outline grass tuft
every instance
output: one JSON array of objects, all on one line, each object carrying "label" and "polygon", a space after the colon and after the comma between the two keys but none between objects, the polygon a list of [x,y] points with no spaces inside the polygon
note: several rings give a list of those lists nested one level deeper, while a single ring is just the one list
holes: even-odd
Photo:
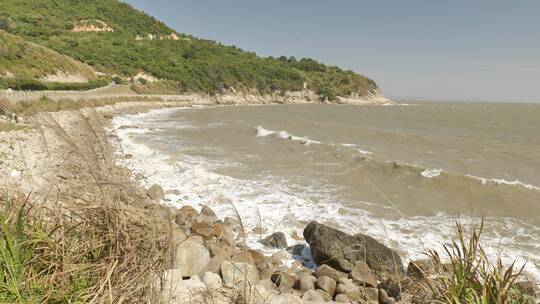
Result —
[{"label": "grass tuft", "polygon": [[515,262],[508,267],[504,266],[499,255],[495,261],[489,258],[481,244],[480,240],[484,225],[483,218],[479,227],[473,227],[468,235],[460,220],[456,220],[456,239],[449,244],[444,245],[444,251],[450,263],[444,263],[438,252],[434,251],[429,252],[430,261],[434,267],[432,274],[423,273],[424,278],[435,299],[439,303],[455,304],[466,303],[476,303],[480,304],[489,303],[507,304],[522,303],[534,303],[533,299],[521,293],[516,286],[517,279],[524,278],[523,272],[524,266],[516,267]]}]

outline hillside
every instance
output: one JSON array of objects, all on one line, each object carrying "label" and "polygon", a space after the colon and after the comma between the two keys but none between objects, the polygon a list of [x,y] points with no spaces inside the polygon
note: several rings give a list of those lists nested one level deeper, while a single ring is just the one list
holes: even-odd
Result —
[{"label": "hillside", "polygon": [[327,66],[310,59],[259,57],[254,53],[244,51],[234,46],[225,46],[217,42],[195,38],[189,35],[178,33],[150,16],[116,0],[97,0],[93,1],[71,0],[54,0],[22,1],[6,0],[0,2],[0,28],[40,44],[92,66],[97,70],[130,77],[142,72],[162,80],[161,86],[184,92],[204,92],[213,94],[232,89],[246,92],[255,89],[260,93],[269,93],[279,91],[298,91],[303,89],[306,82],[308,88],[331,100],[336,96],[369,95],[378,91],[377,85],[370,79],[350,71],[345,71],[335,67]]}]

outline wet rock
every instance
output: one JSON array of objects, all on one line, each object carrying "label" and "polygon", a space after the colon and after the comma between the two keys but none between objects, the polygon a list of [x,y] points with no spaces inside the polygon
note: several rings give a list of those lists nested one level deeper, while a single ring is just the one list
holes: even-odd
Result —
[{"label": "wet rock", "polygon": [[323,276],[327,276],[335,280],[335,281],[339,281],[340,278],[347,278],[348,276],[346,273],[336,270],[330,266],[324,264],[320,266],[319,266],[314,273],[315,277],[319,278],[319,277]]},{"label": "wet rock", "polygon": [[338,283],[336,289],[336,294],[342,294],[347,296],[347,298],[351,300],[356,302],[360,302],[362,299],[362,294],[359,287],[353,284],[352,280],[350,280],[345,278],[341,278]]},{"label": "wet rock", "polygon": [[221,264],[220,268],[224,286],[235,287],[245,282],[253,286],[257,284],[259,280],[259,276],[258,271],[256,267],[250,264],[238,262],[234,263],[226,260]]},{"label": "wet rock", "polygon": [[307,291],[308,290],[314,290],[315,288],[315,283],[318,279],[311,275],[303,275],[296,281],[295,285],[295,289],[296,289],[303,293]]},{"label": "wet rock", "polygon": [[387,276],[395,275],[397,270],[399,276],[404,273],[402,262],[398,254],[393,250],[380,243],[368,235],[359,234],[352,236],[333,228],[318,223],[313,220],[304,230],[304,236],[306,240],[310,245],[312,257],[317,264],[326,264],[338,270],[346,272],[351,272],[354,267],[356,261],[361,260],[365,261],[376,277],[379,278]]},{"label": "wet rock", "polygon": [[218,274],[212,272],[205,272],[202,278],[202,282],[204,283],[208,290],[212,290],[220,288],[223,286],[221,278]]},{"label": "wet rock", "polygon": [[281,232],[277,232],[259,241],[259,242],[267,247],[271,248],[275,248],[282,249],[287,247],[287,243],[285,234]]},{"label": "wet rock", "polygon": [[354,267],[349,275],[353,282],[361,286],[370,287],[377,287],[377,282],[370,269],[367,264],[363,261],[356,261]]},{"label": "wet rock", "polygon": [[164,198],[165,194],[161,186],[157,184],[153,184],[146,192],[146,195],[151,199],[154,201],[158,202],[162,200]]},{"label": "wet rock", "polygon": [[307,290],[302,296],[302,301],[320,302],[318,303],[325,302],[325,301],[321,294],[314,290]]},{"label": "wet rock", "polygon": [[332,296],[334,295],[336,288],[337,284],[335,280],[327,276],[320,276],[315,283],[316,288],[320,289],[326,292]]},{"label": "wet rock", "polygon": [[347,296],[344,294],[338,294],[337,296],[336,294],[335,301],[337,303],[349,303],[349,304],[351,303]]},{"label": "wet rock", "polygon": [[205,247],[195,240],[190,238],[177,245],[175,252],[175,257],[174,262],[176,268],[181,270],[183,275],[189,277],[193,276],[206,270],[210,261],[210,253]]},{"label": "wet rock", "polygon": [[302,244],[298,244],[286,248],[286,250],[292,254],[293,255],[300,256],[304,255],[302,254],[303,250],[308,249],[309,251],[309,247],[306,246]]},{"label": "wet rock", "polygon": [[380,304],[388,304],[390,301],[390,299],[387,292],[383,289],[378,289],[378,300]]}]

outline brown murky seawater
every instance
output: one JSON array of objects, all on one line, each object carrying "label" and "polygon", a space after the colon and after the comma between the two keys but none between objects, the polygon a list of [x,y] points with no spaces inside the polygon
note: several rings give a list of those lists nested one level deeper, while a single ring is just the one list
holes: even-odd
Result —
[{"label": "brown murky seawater", "polygon": [[484,216],[487,222],[484,240],[493,254],[500,252],[506,260],[517,258],[520,262],[528,261],[528,271],[539,275],[540,265],[540,104],[466,103],[416,103],[411,105],[385,107],[321,105],[243,106],[159,111],[116,119],[115,124],[133,126],[123,129],[120,135],[127,150],[135,156],[128,165],[148,176],[148,182],[159,182],[168,188],[180,190],[181,196],[169,195],[173,203],[207,204],[224,212],[230,212],[230,202],[234,203],[252,226],[263,224],[271,229],[300,234],[306,222],[315,219],[331,224],[347,231],[368,233],[398,248],[409,258],[421,258],[424,249],[437,248],[452,237],[453,220],[458,217],[469,224]]}]

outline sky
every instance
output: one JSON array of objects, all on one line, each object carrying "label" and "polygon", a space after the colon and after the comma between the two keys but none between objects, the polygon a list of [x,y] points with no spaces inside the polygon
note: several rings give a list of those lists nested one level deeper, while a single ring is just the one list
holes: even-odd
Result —
[{"label": "sky", "polygon": [[226,0],[124,0],[162,21],[179,32],[214,40],[265,56],[289,56],[314,58],[324,63],[355,71],[374,79],[388,97],[399,99],[510,101],[540,101],[540,0],[456,0],[448,1],[426,0],[375,0],[371,1],[355,0]]}]

